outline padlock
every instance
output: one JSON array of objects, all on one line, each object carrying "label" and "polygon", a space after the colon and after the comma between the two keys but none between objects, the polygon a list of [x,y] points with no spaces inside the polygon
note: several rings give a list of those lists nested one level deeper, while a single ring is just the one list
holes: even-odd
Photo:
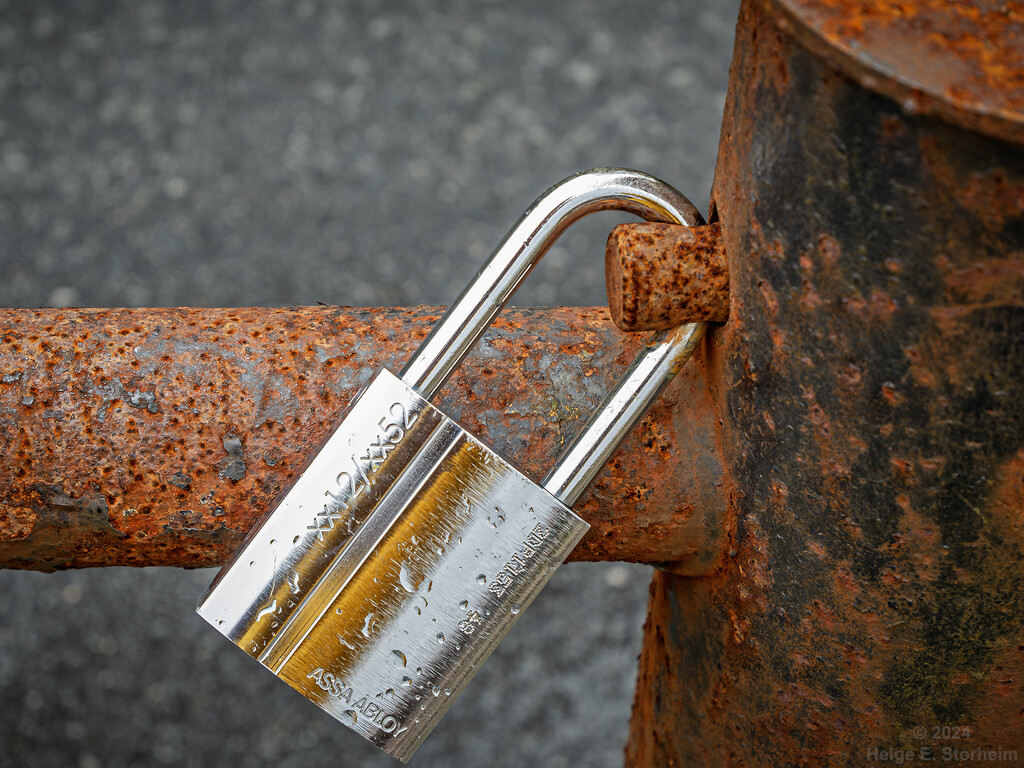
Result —
[{"label": "padlock", "polygon": [[695,225],[703,220],[685,197],[654,177],[622,169],[598,169],[565,179],[535,202],[432,331],[398,376],[383,368],[364,389],[279,502],[223,568],[198,606],[198,614],[268,669],[347,726],[402,761],[408,760],[476,671],[590,526],[569,509],[698,344],[706,326],[697,323],[653,334],[637,360],[539,486],[429,402],[550,245],[571,222],[592,211],[620,208],[647,219]]}]

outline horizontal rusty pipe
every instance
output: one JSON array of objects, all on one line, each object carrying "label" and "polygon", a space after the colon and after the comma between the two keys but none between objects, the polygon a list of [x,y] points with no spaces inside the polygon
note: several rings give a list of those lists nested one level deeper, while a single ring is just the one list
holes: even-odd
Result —
[{"label": "horizontal rusty pipe", "polygon": [[[439,309],[318,309],[0,310],[0,531],[0,566],[41,570],[108,565],[211,566],[221,564],[286,485],[305,456],[318,445],[338,414],[381,363],[398,369],[439,316]],[[438,404],[534,478],[542,477],[562,441],[570,437],[633,358],[642,339],[617,332],[604,309],[507,310],[436,400]],[[679,571],[698,573],[712,568],[724,546],[719,464],[710,446],[713,424],[704,377],[693,374],[695,358],[614,458],[577,509],[594,527],[572,555],[577,560],[677,561]]]},{"label": "horizontal rusty pipe", "polygon": [[725,322],[729,312],[728,274],[720,224],[693,227],[656,223],[638,223],[617,225],[609,236],[606,248],[606,287],[612,319],[620,329],[630,332],[665,329],[689,322]]}]

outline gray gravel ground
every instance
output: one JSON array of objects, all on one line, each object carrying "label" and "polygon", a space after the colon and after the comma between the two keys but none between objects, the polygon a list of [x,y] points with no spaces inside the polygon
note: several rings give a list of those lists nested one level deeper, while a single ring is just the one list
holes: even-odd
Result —
[{"label": "gray gravel ground", "polygon": [[[151,2],[0,2],[0,306],[222,306],[314,304],[399,305],[447,303],[526,206],[549,185],[578,170],[601,165],[635,166],[669,179],[704,208],[711,182],[737,4],[582,2],[312,2],[289,0]],[[193,615],[194,604],[213,572],[111,569],[50,575],[0,571],[5,619],[0,625],[0,766],[374,766],[397,765],[272,678]],[[649,572],[638,566],[603,564],[563,567],[413,760],[416,766],[613,766],[622,763]],[[519,305],[603,304],[603,239],[616,217],[604,213],[571,229],[514,300]]]}]

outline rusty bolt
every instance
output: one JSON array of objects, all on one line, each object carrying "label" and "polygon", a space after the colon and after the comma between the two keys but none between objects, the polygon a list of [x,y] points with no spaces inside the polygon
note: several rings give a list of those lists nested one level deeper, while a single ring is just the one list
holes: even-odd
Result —
[{"label": "rusty bolt", "polygon": [[654,223],[622,224],[614,228],[607,241],[606,254],[606,288],[613,320],[620,329],[630,332],[671,328],[683,323],[700,321],[725,322],[729,313],[728,271],[719,224],[692,228],[678,225]]}]

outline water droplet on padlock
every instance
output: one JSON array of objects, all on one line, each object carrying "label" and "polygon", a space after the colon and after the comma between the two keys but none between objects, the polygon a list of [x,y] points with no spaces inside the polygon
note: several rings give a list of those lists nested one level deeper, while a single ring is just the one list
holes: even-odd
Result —
[{"label": "water droplet on padlock", "polygon": [[436,685],[435,684],[432,688],[432,693],[435,697],[439,696],[441,690],[440,686]]},{"label": "water droplet on padlock", "polygon": [[444,688],[443,691],[446,696],[450,696],[452,692],[453,691],[449,688]]},{"label": "water droplet on padlock", "polygon": [[482,584],[480,585],[486,584],[487,579],[485,574],[481,574],[477,576],[477,583]]},{"label": "water droplet on padlock", "polygon": [[468,609],[469,604],[467,600],[464,600],[459,603],[459,608],[464,611]]},{"label": "water droplet on padlock", "polygon": [[403,676],[401,682],[402,685],[407,687],[412,685],[412,679],[407,676]]},{"label": "water droplet on padlock", "polygon": [[445,642],[445,638],[443,634],[444,633],[438,633],[437,636],[437,640],[439,644],[443,644]]},{"label": "water droplet on padlock", "polygon": [[375,628],[376,623],[373,612],[367,614],[364,620],[364,624],[361,630],[362,636],[369,638]]},{"label": "water droplet on padlock", "polygon": [[392,650],[391,652],[394,659],[401,662],[402,667],[405,667],[407,664],[407,658],[405,654],[399,650]]},{"label": "water droplet on padlock", "polygon": [[416,674],[421,675],[422,673],[422,667],[417,667],[416,670]]},{"label": "water droplet on padlock", "polygon": [[422,580],[416,581],[413,576],[405,564],[401,564],[399,572],[399,582],[404,589],[411,594],[416,592]]},{"label": "water droplet on padlock", "polygon": [[521,609],[519,604],[517,603],[516,603],[511,606],[510,610],[513,615],[515,615],[519,613]]},{"label": "water droplet on padlock", "polygon": [[354,724],[358,722],[358,717],[356,711],[351,709],[347,709],[342,712],[342,715],[348,719]]},{"label": "water droplet on padlock", "polygon": [[292,541],[293,545],[297,544],[301,538],[300,535],[296,535],[293,539]]},{"label": "water droplet on padlock", "polygon": [[276,543],[276,539],[272,539],[269,541],[269,545],[273,545]]}]

